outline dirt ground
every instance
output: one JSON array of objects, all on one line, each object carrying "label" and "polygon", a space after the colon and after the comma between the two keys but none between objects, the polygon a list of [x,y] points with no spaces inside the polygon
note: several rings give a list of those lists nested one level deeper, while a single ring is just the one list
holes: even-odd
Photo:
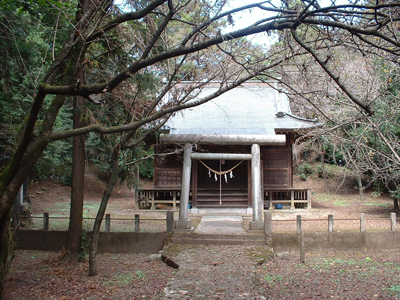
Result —
[{"label": "dirt ground", "polygon": [[[264,247],[232,246],[213,246],[209,245],[191,246],[171,245],[165,253],[179,265],[179,269],[172,269],[160,260],[160,255],[142,254],[99,254],[99,276],[88,277],[88,261],[72,264],[63,260],[63,253],[16,250],[7,284],[6,299],[57,299],[61,300],[80,299],[400,299],[400,262],[398,258],[398,249],[376,252],[365,249],[360,251],[328,251],[306,252],[306,263],[299,263],[299,253],[273,253]],[[327,230],[327,214],[334,214],[335,231],[348,231],[359,230],[359,213],[366,213],[367,230],[388,230],[392,201],[386,196],[372,197],[371,193],[366,193],[364,199],[360,200],[356,191],[350,184],[334,193],[326,195],[322,181],[307,182],[313,189],[313,209],[295,212],[274,210],[273,215],[274,232],[294,232],[297,213],[302,215],[304,230]],[[69,211],[69,188],[50,181],[34,185],[31,190],[33,216],[40,216],[46,211],[52,215],[67,218]],[[117,187],[107,211],[116,218],[132,218],[137,211],[134,206],[133,193],[125,187]],[[95,215],[101,194],[102,183],[91,177],[86,192],[85,216],[90,218]],[[165,230],[164,222],[150,221],[140,226],[145,231]],[[59,219],[50,219],[50,229],[59,229],[65,226]],[[150,218],[163,216],[165,212],[140,211]],[[40,229],[41,218],[26,227]],[[119,225],[112,223],[112,229],[129,228],[126,224]],[[89,231],[92,221],[88,220]],[[298,186],[307,183],[297,182]],[[199,216],[192,216],[197,221]]]}]

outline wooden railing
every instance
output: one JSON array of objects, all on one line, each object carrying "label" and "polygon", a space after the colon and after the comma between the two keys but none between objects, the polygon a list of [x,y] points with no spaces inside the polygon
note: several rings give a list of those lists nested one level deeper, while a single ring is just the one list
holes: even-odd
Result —
[{"label": "wooden railing", "polygon": [[290,205],[290,209],[302,208],[307,204],[307,209],[311,209],[311,189],[285,188],[264,188],[264,203],[269,205],[269,209],[274,209],[276,204]]},{"label": "wooden railing", "polygon": [[154,187],[156,188],[144,189],[139,190],[139,204],[138,202],[139,207],[146,208],[150,205],[150,209],[155,209],[157,204],[172,204],[172,209],[175,210],[177,209],[177,206],[180,202],[180,195],[181,191],[180,187],[174,188],[160,188]]},{"label": "wooden railing", "polygon": [[[287,188],[265,188],[263,193],[264,195],[264,205],[274,210],[276,204],[281,204],[285,206],[290,205],[290,209],[301,208],[307,207],[307,210],[311,208],[311,189]],[[172,204],[172,209],[176,211],[177,206],[180,202],[180,195],[181,191],[180,187],[156,188],[143,189],[139,191],[139,207],[146,208],[155,209],[157,204]]]}]

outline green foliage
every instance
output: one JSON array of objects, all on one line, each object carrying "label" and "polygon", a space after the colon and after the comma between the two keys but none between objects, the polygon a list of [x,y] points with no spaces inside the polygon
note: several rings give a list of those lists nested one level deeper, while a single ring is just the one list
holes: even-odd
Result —
[{"label": "green foliage", "polygon": [[153,178],[154,174],[154,159],[151,157],[154,153],[153,147],[148,150],[143,149],[145,148],[140,148],[140,155],[143,157],[149,157],[148,159],[144,160],[139,163],[139,171],[141,176],[149,179]]},{"label": "green foliage", "polygon": [[310,164],[306,163],[301,163],[297,168],[297,173],[302,180],[307,180],[308,176],[312,174],[312,168]]},{"label": "green foliage", "polygon": [[302,164],[298,166],[297,171],[297,173],[301,175],[302,174],[306,175],[307,176],[311,174],[312,174],[312,168],[310,164],[306,163],[302,163]]},{"label": "green foliage", "polygon": [[[71,183],[72,155],[72,139],[67,139],[63,140],[60,140],[50,143],[43,153],[35,167],[33,177],[40,180],[50,177],[63,181],[65,184],[70,185]],[[60,131],[70,129],[72,128],[72,107],[63,107],[58,116],[55,125],[55,130]]]},{"label": "green foliage", "polygon": [[331,140],[329,136],[325,136],[320,138],[321,144],[321,150],[323,151],[324,155],[323,159],[328,163],[331,164],[342,166],[346,165],[346,159],[345,159],[341,149]]},{"label": "green foliage", "polygon": [[398,186],[395,190],[389,191],[390,195],[394,198],[398,200],[400,200],[400,186]]},{"label": "green foliage", "polygon": [[316,170],[316,171],[319,177],[322,177],[324,172],[323,171],[322,165],[321,164],[317,165]]},{"label": "green foliage", "polygon": [[[46,69],[52,61],[51,55],[55,21],[61,8],[65,17],[72,13],[71,6],[68,1],[63,2],[50,0],[50,1],[19,0],[15,1],[6,0],[0,2],[0,30],[2,34],[0,41],[0,83],[2,87],[0,91],[0,132],[0,153],[8,157],[12,156],[14,147],[19,141],[27,114],[30,109],[38,83],[43,76]],[[56,174],[69,172],[65,168],[65,161],[62,157],[68,152],[65,142],[55,142],[47,152],[40,164],[32,175],[37,174],[39,179]],[[57,33],[57,44],[53,46],[55,51],[62,46],[66,36],[66,28],[68,28],[68,18],[59,18],[60,27]],[[35,134],[39,133],[44,111],[54,97],[47,97],[35,130]],[[59,125],[69,125],[68,118],[61,116]]]},{"label": "green foliage", "polygon": [[81,234],[80,249],[78,256],[78,260],[82,262],[85,261],[90,245],[90,240],[86,231],[83,230]]},{"label": "green foliage", "polygon": [[[330,178],[334,176],[336,170],[336,173],[341,174],[343,173],[343,167],[334,166],[329,164],[325,164],[324,166],[325,174],[326,178]],[[318,164],[316,167],[316,173],[317,173],[319,177],[323,177],[323,173],[322,164]]]}]

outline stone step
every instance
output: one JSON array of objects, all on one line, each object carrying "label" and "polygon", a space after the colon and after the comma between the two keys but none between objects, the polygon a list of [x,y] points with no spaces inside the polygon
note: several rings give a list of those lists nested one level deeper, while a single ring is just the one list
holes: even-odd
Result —
[{"label": "stone step", "polygon": [[197,203],[197,208],[223,208],[247,208],[248,206],[246,202],[246,204],[242,203],[223,203],[222,205],[216,204],[215,205],[212,201],[211,203]]},{"label": "stone step", "polygon": [[233,198],[227,197],[223,197],[220,199],[219,197],[209,197],[205,198],[197,198],[197,202],[203,202],[212,201],[219,202],[221,199],[224,202],[224,201],[235,202],[248,202],[248,199],[246,198],[236,198],[238,197]]},{"label": "stone step", "polygon": [[[222,193],[222,197],[248,197],[248,193],[240,193],[236,192],[232,191],[234,192],[226,192]],[[203,192],[199,193],[199,191],[197,195],[199,197],[207,197],[211,196],[215,197],[220,195],[220,193],[208,192]]]},{"label": "stone step", "polygon": [[247,246],[256,245],[266,245],[266,240],[264,234],[208,234],[182,233],[174,233],[170,243],[175,244],[181,244],[204,245],[206,244],[211,245],[249,245]]}]

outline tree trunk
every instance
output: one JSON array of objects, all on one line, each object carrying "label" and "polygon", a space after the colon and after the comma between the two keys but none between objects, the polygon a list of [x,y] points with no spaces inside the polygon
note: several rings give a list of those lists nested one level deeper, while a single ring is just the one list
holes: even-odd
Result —
[{"label": "tree trunk", "polygon": [[362,180],[362,173],[357,170],[357,179],[359,192],[360,200],[361,200],[365,199],[363,198],[364,194],[364,190]]},{"label": "tree trunk", "polygon": [[10,267],[13,254],[13,244],[10,229],[10,223],[11,215],[10,211],[6,212],[0,219],[0,278],[0,299],[4,299],[4,288],[9,268]]},{"label": "tree trunk", "polygon": [[[84,195],[85,185],[84,187],[85,164],[85,140],[84,135],[73,136],[72,186],[71,191],[70,218],[66,250],[70,254],[68,259],[77,260],[81,249],[81,240],[83,217]],[[74,129],[81,128],[85,126],[83,106],[84,108],[85,100],[83,97],[77,96],[74,102],[73,123]],[[84,75],[82,70],[77,73],[82,83],[84,81]]]},{"label": "tree trunk", "polygon": [[120,169],[118,167],[118,160],[119,154],[114,154],[111,164],[112,164],[112,170],[111,177],[105,190],[103,194],[102,199],[95,221],[93,229],[92,237],[90,242],[89,261],[89,276],[95,276],[98,274],[97,267],[97,250],[99,234],[101,226],[102,221],[107,207],[108,201],[113,190],[114,186],[117,182]]},{"label": "tree trunk", "polygon": [[393,210],[396,212],[400,211],[399,203],[399,199],[398,199],[394,197],[393,196],[394,206]]},{"label": "tree trunk", "polygon": [[325,152],[321,152],[321,160],[320,158],[321,163],[321,167],[324,181],[326,189],[326,193],[329,194],[330,194],[330,193],[327,177],[325,166],[324,160]]}]

